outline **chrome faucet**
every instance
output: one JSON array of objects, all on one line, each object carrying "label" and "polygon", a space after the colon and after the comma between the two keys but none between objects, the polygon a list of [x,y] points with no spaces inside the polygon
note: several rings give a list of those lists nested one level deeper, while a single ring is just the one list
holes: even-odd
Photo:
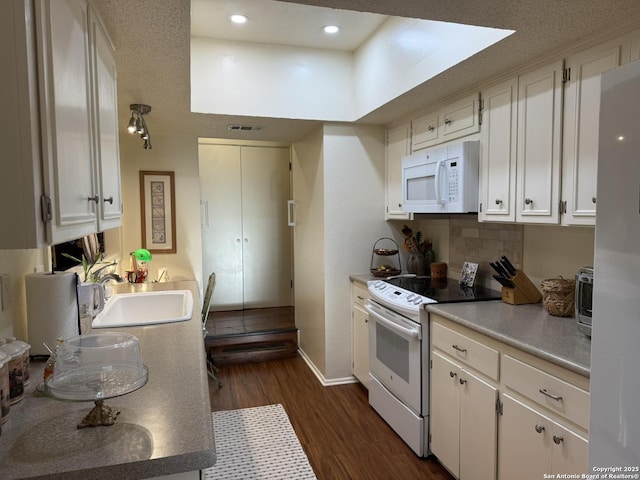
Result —
[{"label": "chrome faucet", "polygon": [[125,279],[121,276],[116,273],[107,273],[100,277],[97,283],[102,284],[102,285],[108,281],[111,280],[117,281],[115,282],[119,283],[124,283]]}]

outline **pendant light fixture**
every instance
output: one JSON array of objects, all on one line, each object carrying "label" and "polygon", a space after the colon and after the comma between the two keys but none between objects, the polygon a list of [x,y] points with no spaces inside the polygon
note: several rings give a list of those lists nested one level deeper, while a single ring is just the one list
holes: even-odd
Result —
[{"label": "pendant light fixture", "polygon": [[131,117],[127,127],[127,132],[131,134],[139,134],[144,141],[143,149],[152,149],[149,133],[144,116],[150,112],[152,108],[148,105],[142,104],[130,104]]}]

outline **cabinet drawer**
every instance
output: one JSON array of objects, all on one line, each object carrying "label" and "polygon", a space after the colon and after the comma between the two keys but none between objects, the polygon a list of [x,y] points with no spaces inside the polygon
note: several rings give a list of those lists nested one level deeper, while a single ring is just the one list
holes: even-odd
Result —
[{"label": "cabinet drawer", "polygon": [[353,282],[352,287],[352,298],[353,304],[362,306],[364,307],[366,301],[369,297],[368,291],[365,285]]},{"label": "cabinet drawer", "polygon": [[503,359],[502,372],[505,385],[538,404],[543,406],[582,427],[588,430],[589,418],[589,392],[572,385],[557,377],[549,374],[505,354]]},{"label": "cabinet drawer", "polygon": [[499,355],[498,351],[452,330],[437,323],[432,323],[432,346],[463,362],[492,379],[497,381],[499,377]]}]

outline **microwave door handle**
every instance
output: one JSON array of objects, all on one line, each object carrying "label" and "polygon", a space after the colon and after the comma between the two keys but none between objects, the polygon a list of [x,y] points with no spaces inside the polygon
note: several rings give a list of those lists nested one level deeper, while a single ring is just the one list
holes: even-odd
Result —
[{"label": "microwave door handle", "polygon": [[436,168],[436,179],[435,177],[436,185],[436,203],[439,205],[444,205],[444,201],[442,193],[442,188],[441,184],[443,177],[441,171],[445,166],[444,160],[438,160]]}]

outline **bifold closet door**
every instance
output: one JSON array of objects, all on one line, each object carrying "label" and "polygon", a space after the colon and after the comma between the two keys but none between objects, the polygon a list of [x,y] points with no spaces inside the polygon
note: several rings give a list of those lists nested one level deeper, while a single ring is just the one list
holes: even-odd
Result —
[{"label": "bifold closet door", "polygon": [[248,308],[262,308],[293,305],[291,231],[287,224],[287,203],[290,193],[289,150],[285,148],[257,147],[200,144],[199,148],[201,193],[203,214],[202,228],[203,250],[203,277],[207,277],[211,271],[216,271],[217,281],[212,302],[212,310],[234,310]]}]

